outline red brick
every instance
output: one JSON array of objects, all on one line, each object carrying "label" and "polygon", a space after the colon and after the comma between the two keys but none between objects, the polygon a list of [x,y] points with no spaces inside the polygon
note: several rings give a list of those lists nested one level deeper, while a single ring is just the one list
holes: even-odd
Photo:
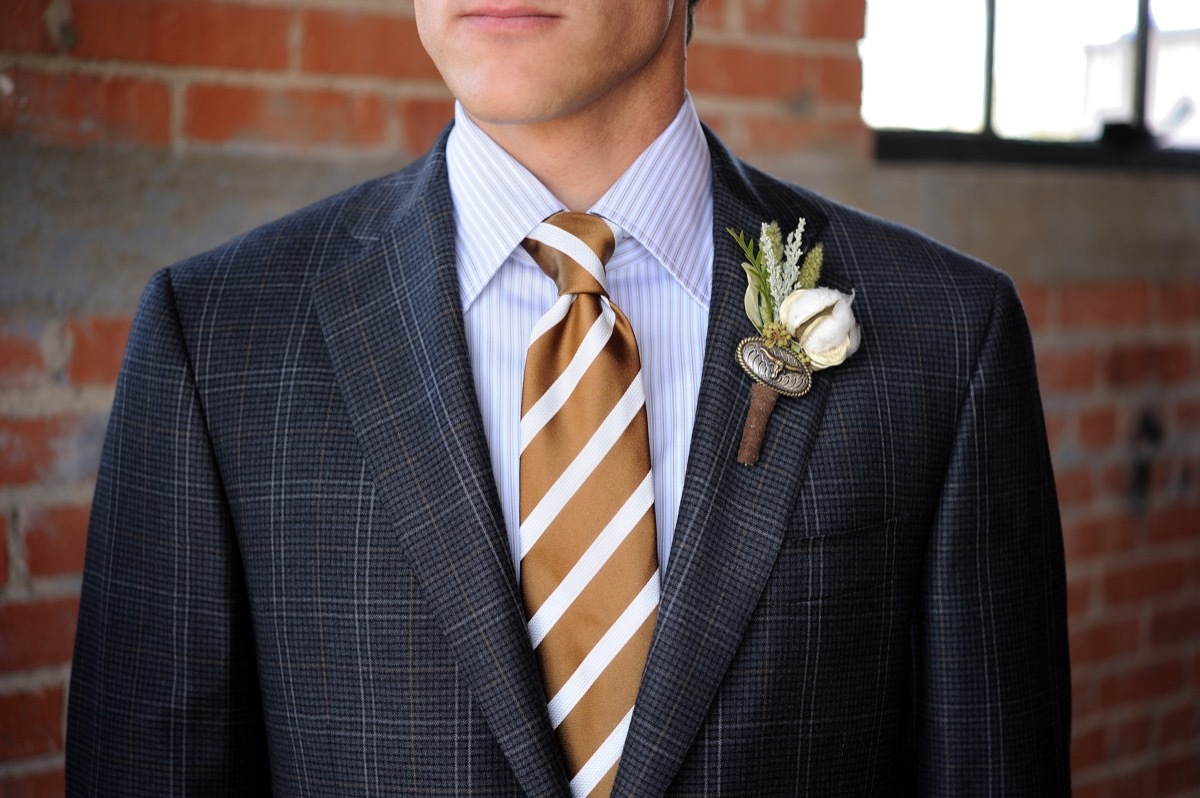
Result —
[{"label": "red brick", "polygon": [[1200,788],[1200,757],[1194,751],[1158,762],[1154,775],[1156,796],[1195,796],[1197,788]]},{"label": "red brick", "polygon": [[1095,496],[1095,481],[1092,469],[1086,467],[1060,471],[1055,474],[1055,478],[1059,503],[1062,506],[1085,504],[1093,500]]},{"label": "red brick", "polygon": [[1100,699],[1104,707],[1109,708],[1122,705],[1135,704],[1172,695],[1182,688],[1185,682],[1184,669],[1180,662],[1176,661],[1137,666],[1103,679],[1100,685]]},{"label": "red brick", "polygon": [[1137,523],[1133,518],[1123,515],[1092,517],[1069,521],[1063,525],[1064,545],[1068,562],[1076,562],[1103,555],[1117,554],[1133,550],[1137,543]]},{"label": "red brick", "polygon": [[1177,743],[1189,740],[1195,740],[1200,741],[1200,704],[1193,701],[1167,713],[1163,717],[1157,742],[1160,747],[1165,748]]},{"label": "red brick", "polygon": [[688,49],[688,85],[693,92],[736,96],[743,98],[761,98],[806,103],[812,103],[819,88],[821,59],[798,54],[695,42]]},{"label": "red brick", "polygon": [[371,75],[442,82],[441,77],[422,45],[413,19],[390,14],[316,9],[305,9],[300,17],[304,32],[301,59],[302,68],[307,72],[344,75]]},{"label": "red brick", "polygon": [[67,378],[75,384],[110,384],[116,382],[131,327],[131,319],[127,317],[108,317],[69,321],[67,327],[68,337],[72,344],[71,355],[67,365]]},{"label": "red brick", "polygon": [[1064,442],[1065,437],[1073,423],[1075,417],[1063,413],[1047,412],[1044,416],[1049,447],[1053,455],[1058,453]]},{"label": "red brick", "polygon": [[1150,624],[1150,640],[1152,645],[1166,645],[1183,642],[1200,642],[1200,602],[1186,606],[1173,608],[1156,608]]},{"label": "red brick", "polygon": [[1072,666],[1087,665],[1112,660],[1131,653],[1137,649],[1140,635],[1140,623],[1136,618],[1117,621],[1103,622],[1098,624],[1081,628],[1072,627],[1070,631],[1070,653]]},{"label": "red brick", "polygon": [[1150,382],[1155,375],[1157,370],[1157,354],[1155,348],[1147,344],[1138,344],[1115,347],[1106,357],[1104,371],[1106,384],[1116,387],[1128,387]]},{"label": "red brick", "polygon": [[17,485],[53,479],[60,476],[59,454],[70,449],[73,443],[81,433],[83,422],[76,416],[54,416],[43,418],[17,419],[0,419],[0,484]]},{"label": "red brick", "polygon": [[1095,385],[1099,371],[1099,358],[1094,350],[1080,350],[1039,351],[1036,356],[1039,381],[1043,393],[1059,393],[1091,390]]},{"label": "red brick", "polygon": [[1073,722],[1078,725],[1079,721],[1098,716],[1100,708],[1098,680],[1094,685],[1090,681],[1082,683],[1080,674],[1073,674],[1073,680],[1071,693]]},{"label": "red brick", "polygon": [[9,543],[8,539],[9,521],[8,514],[0,514],[0,590],[6,585],[8,580],[9,564],[8,555]]},{"label": "red brick", "polygon": [[1022,282],[1019,286],[1019,294],[1028,323],[1032,331],[1037,332],[1043,331],[1049,327],[1050,306],[1052,293],[1050,288],[1042,284]]},{"label": "red brick", "polygon": [[377,95],[358,93],[345,93],[331,90],[267,89],[200,84],[191,86],[186,94],[185,133],[192,140],[225,143],[277,143],[301,149],[320,145],[377,146],[384,142],[385,122],[383,104]]},{"label": "red brick", "polygon": [[849,104],[857,108],[861,104],[862,86],[862,69],[861,62],[857,57],[845,58],[826,57],[820,60],[819,90],[821,102]]},{"label": "red brick", "polygon": [[247,69],[284,69],[288,61],[287,39],[290,13],[287,9],[197,0],[72,0],[74,19],[80,34],[80,42],[71,54],[84,58]]},{"label": "red brick", "polygon": [[725,28],[726,10],[726,0],[703,0],[696,6],[694,20],[696,29],[709,30],[721,30]]},{"label": "red brick", "polygon": [[1104,467],[1100,479],[1101,491],[1104,495],[1122,497],[1129,491],[1131,484],[1131,475],[1130,466],[1126,463]]},{"label": "red brick", "polygon": [[1120,723],[1115,729],[1110,742],[1108,753],[1110,759],[1128,757],[1144,753],[1150,747],[1155,727],[1154,718],[1146,715],[1142,715],[1128,719]]},{"label": "red brick", "polygon": [[1178,559],[1167,559],[1154,562],[1115,567],[1105,574],[1103,581],[1103,589],[1104,601],[1108,606],[1165,597],[1179,592],[1186,584],[1189,564]]},{"label": "red brick", "polygon": [[1153,348],[1153,364],[1155,377],[1164,385],[1177,385],[1188,382],[1195,372],[1194,364],[1195,360],[1194,351],[1191,346],[1181,343],[1165,344]]},{"label": "red brick", "polygon": [[1200,429],[1200,400],[1182,400],[1172,407],[1172,415],[1175,425],[1186,430],[1195,430]]},{"label": "red brick", "polygon": [[1160,455],[1151,465],[1150,479],[1149,483],[1153,493],[1157,495],[1164,494],[1171,486],[1175,477],[1178,463],[1176,458]]},{"label": "red brick", "polygon": [[1075,733],[1071,742],[1071,767],[1073,771],[1083,770],[1105,761],[1106,757],[1106,731],[1102,725],[1091,730],[1080,733]]},{"label": "red brick", "polygon": [[65,778],[64,771],[60,769],[25,775],[0,778],[0,796],[7,798],[61,798],[65,793]]},{"label": "red brick", "polygon": [[866,0],[807,0],[806,5],[809,11],[809,19],[807,31],[811,36],[818,38],[828,38],[856,42],[865,35]]},{"label": "red brick", "polygon": [[453,116],[454,103],[450,100],[409,100],[400,102],[398,112],[403,126],[405,152],[410,156],[418,156],[429,149]]},{"label": "red brick", "polygon": [[1192,280],[1171,282],[1163,284],[1160,296],[1162,319],[1165,323],[1175,324],[1182,323],[1200,323],[1200,283]]},{"label": "red brick", "polygon": [[856,41],[863,37],[865,20],[865,0],[759,0],[742,4],[746,29],[756,32],[848,41]]},{"label": "red brick", "polygon": [[0,673],[7,673],[39,667],[59,665],[70,662],[78,612],[78,598],[68,597],[31,602],[0,605]]},{"label": "red brick", "polygon": [[1089,578],[1078,578],[1076,579],[1068,579],[1067,586],[1067,606],[1068,616],[1073,619],[1087,614],[1091,607],[1093,599],[1093,580]]},{"label": "red brick", "polygon": [[45,332],[45,324],[38,321],[21,321],[11,319],[0,322],[0,387],[26,387],[44,380],[47,376],[48,367],[42,352],[42,338]]},{"label": "red brick", "polygon": [[1102,450],[1110,448],[1116,443],[1117,439],[1118,418],[1116,410],[1110,406],[1090,408],[1079,413],[1078,428],[1078,441],[1085,449],[1094,450]]},{"label": "red brick", "polygon": [[1200,543],[1200,504],[1183,504],[1155,511],[1149,515],[1147,523],[1147,536],[1151,542],[1190,541]]},{"label": "red brick", "polygon": [[42,15],[50,0],[5,0],[3,7],[4,24],[0,25],[0,51],[19,52],[53,52],[56,48],[46,31]]},{"label": "red brick", "polygon": [[1114,775],[1107,780],[1107,787],[1106,798],[1146,798],[1151,774],[1150,765],[1144,765],[1132,771]]},{"label": "red brick", "polygon": [[1062,295],[1059,308],[1059,321],[1063,327],[1082,327],[1108,329],[1115,326],[1131,326],[1149,323],[1151,316],[1151,290],[1149,285],[1143,282],[1123,282],[1076,283]]},{"label": "red brick", "polygon": [[85,506],[64,506],[41,509],[22,519],[22,528],[29,574],[34,577],[82,573],[89,516],[89,508]]},{"label": "red brick", "polygon": [[10,72],[15,84],[14,95],[0,105],[9,105],[8,110],[0,110],[0,130],[39,143],[78,146],[98,144],[137,144],[155,147],[165,145],[169,139],[169,98],[165,85],[155,80],[114,76],[106,77],[67,73],[47,74],[21,69]]},{"label": "red brick", "polygon": [[62,729],[63,690],[59,688],[45,688],[33,693],[23,693],[0,696],[0,761],[59,752],[63,750]]}]

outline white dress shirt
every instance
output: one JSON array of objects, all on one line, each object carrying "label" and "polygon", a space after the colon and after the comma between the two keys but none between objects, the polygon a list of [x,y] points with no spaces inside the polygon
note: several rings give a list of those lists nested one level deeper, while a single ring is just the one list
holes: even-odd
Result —
[{"label": "white dress shirt", "polygon": [[[646,397],[660,567],[664,574],[681,496],[703,362],[711,286],[713,207],[710,153],[689,96],[673,121],[589,211],[616,223],[625,233],[606,268],[609,297],[629,319],[639,347]],[[504,151],[457,107],[447,146],[448,175],[454,210],[457,260],[468,350],[514,564],[519,573],[519,430],[524,365],[531,329],[557,298],[557,289],[519,244],[543,219],[566,208],[525,168]]]}]

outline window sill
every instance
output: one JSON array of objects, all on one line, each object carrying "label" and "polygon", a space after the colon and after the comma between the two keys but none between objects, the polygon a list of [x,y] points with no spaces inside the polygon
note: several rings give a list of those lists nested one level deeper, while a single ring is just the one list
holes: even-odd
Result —
[{"label": "window sill", "polygon": [[936,162],[1131,169],[1138,170],[1200,171],[1200,151],[1159,148],[1149,141],[1130,135],[1120,141],[1100,142],[1047,142],[1007,139],[992,135],[887,129],[875,131],[875,158],[884,162]]}]

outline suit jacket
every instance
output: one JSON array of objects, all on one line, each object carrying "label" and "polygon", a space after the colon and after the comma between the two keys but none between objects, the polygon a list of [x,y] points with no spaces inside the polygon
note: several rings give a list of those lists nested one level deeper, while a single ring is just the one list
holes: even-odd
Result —
[{"label": "suit jacket", "polygon": [[[93,509],[70,699],[67,760],[69,794],[565,796],[567,782],[526,631],[468,362],[457,282],[443,139],[430,154],[399,172],[356,187],[156,275],[143,296],[119,381]],[[655,633],[613,795],[1064,794],[1068,788],[1069,685],[1061,538],[1030,339],[1009,278],[920,236],[765,176],[733,158],[712,135],[715,258],[708,342],[686,480]],[[826,251],[822,283],[855,294],[863,345],[844,365],[818,373],[808,396],[778,402],[756,467],[734,462],[751,385],[733,358],[737,340],[753,332],[742,307],[745,280],[728,226],[754,233],[766,219],[790,226],[801,215]]]}]

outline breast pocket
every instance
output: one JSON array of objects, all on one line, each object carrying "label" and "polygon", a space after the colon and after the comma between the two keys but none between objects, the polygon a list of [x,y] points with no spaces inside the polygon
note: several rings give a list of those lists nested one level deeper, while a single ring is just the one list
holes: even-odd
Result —
[{"label": "breast pocket", "polygon": [[906,582],[917,573],[919,548],[916,532],[908,527],[908,514],[900,514],[877,523],[827,531],[798,526],[788,529],[767,587],[765,598],[786,604],[805,603],[880,589],[890,583]]}]

